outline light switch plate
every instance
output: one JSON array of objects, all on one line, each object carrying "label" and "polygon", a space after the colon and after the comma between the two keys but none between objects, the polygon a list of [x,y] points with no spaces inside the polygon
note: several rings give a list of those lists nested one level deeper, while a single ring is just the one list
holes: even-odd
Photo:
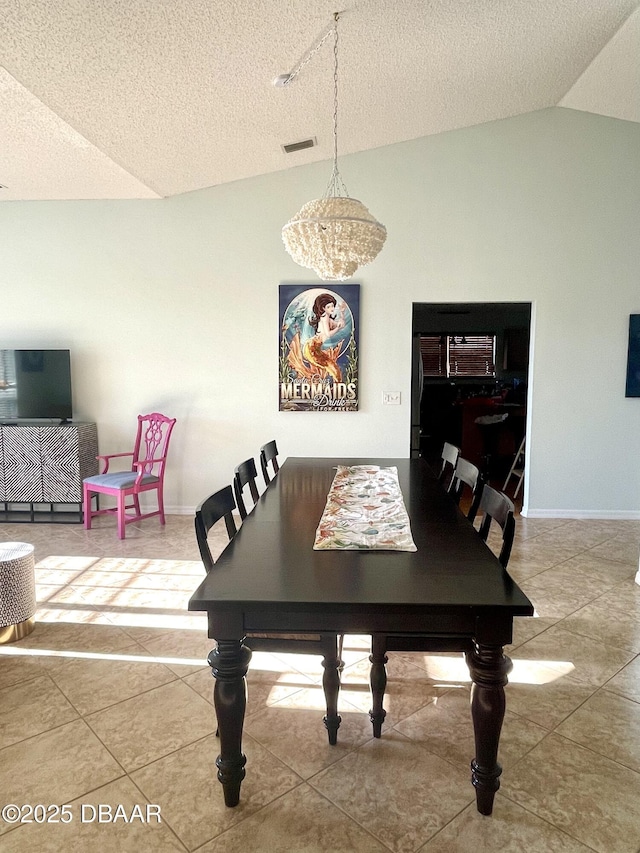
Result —
[{"label": "light switch plate", "polygon": [[401,391],[387,391],[383,393],[383,405],[401,405]]}]

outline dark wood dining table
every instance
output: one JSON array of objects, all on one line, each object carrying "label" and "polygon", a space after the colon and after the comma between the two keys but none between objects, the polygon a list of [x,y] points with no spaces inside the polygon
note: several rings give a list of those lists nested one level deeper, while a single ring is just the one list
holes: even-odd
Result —
[{"label": "dark wood dining table", "polygon": [[[208,636],[217,642],[208,660],[215,678],[214,699],[220,739],[220,754],[216,763],[227,806],[236,806],[247,760],[242,752],[242,733],[246,702],[246,679],[252,651],[242,642],[248,632],[335,632],[339,634],[417,634],[433,638],[435,649],[441,640],[453,637],[465,638],[472,652],[467,655],[472,681],[472,711],[476,754],[471,764],[478,811],[490,815],[501,771],[496,757],[505,709],[504,687],[512,664],[502,651],[512,640],[513,617],[533,615],[533,606],[445,491],[423,459],[350,459],[289,457],[189,602],[189,610],[208,612]],[[338,465],[365,465],[395,466],[417,551],[363,550],[313,550],[314,539]]]}]

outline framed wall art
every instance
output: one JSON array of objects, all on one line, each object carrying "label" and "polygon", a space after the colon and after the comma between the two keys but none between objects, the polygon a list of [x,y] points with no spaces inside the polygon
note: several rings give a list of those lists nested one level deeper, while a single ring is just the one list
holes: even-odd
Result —
[{"label": "framed wall art", "polygon": [[358,408],[359,332],[360,310],[360,284],[332,284],[327,286],[279,285],[280,340],[279,345],[279,411],[342,412],[355,412]]},{"label": "framed wall art", "polygon": [[631,314],[629,320],[629,328],[627,370],[626,380],[625,397],[640,397],[640,315],[636,314]]}]

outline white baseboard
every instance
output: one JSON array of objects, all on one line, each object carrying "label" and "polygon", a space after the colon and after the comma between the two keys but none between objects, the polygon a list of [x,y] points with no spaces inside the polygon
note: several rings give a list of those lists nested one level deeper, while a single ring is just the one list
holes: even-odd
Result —
[{"label": "white baseboard", "polygon": [[528,509],[520,514],[527,518],[574,519],[597,520],[640,520],[640,511],[634,511],[614,510],[610,511],[600,510],[576,510],[554,509]]},{"label": "white baseboard", "polygon": [[165,505],[165,515],[195,515],[195,506],[183,507],[185,506],[169,506]]}]

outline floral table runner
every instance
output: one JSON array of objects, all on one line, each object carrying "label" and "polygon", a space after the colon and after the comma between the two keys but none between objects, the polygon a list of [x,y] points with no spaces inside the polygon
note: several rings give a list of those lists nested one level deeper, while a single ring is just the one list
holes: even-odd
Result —
[{"label": "floral table runner", "polygon": [[316,534],[314,545],[314,550],[335,549],[350,549],[416,551],[411,532],[409,519],[400,488],[396,468],[371,465],[338,466]]}]

